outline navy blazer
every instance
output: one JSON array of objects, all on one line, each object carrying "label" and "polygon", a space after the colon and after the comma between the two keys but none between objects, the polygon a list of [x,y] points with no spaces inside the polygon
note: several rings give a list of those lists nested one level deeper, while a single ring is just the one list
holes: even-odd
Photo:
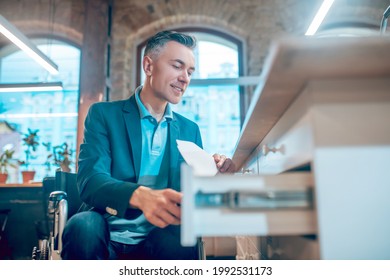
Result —
[{"label": "navy blazer", "polygon": [[[142,146],[142,139],[139,110],[134,95],[126,100],[96,103],[91,106],[85,121],[84,140],[80,147],[77,182],[81,198],[87,205],[123,218],[127,209],[128,211],[130,197],[138,186],[137,182],[139,177]],[[173,112],[173,118],[169,125],[169,143],[167,143],[170,153],[169,176],[170,188],[180,191],[180,166],[184,160],[178,151],[176,139],[190,141],[202,147],[202,142],[199,128],[197,124],[178,114]]]}]

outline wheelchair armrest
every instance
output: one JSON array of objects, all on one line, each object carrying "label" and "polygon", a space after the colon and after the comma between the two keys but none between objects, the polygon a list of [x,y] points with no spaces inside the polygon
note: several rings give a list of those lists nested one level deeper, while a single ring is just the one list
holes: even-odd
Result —
[{"label": "wheelchair armrest", "polygon": [[67,193],[63,191],[54,191],[50,193],[49,198],[49,203],[48,207],[49,213],[53,213],[58,205],[57,204],[63,199],[67,200]]},{"label": "wheelchair armrest", "polygon": [[56,251],[60,253],[62,249],[62,236],[68,217],[68,210],[67,193],[63,191],[54,191],[50,193],[49,199],[48,212],[54,215],[53,220],[53,226],[51,240],[50,244],[52,251]]},{"label": "wheelchair armrest", "polygon": [[61,259],[60,255],[62,248],[62,236],[68,217],[68,208],[67,193],[63,191],[52,191],[49,196],[48,209],[48,213],[51,217],[50,235],[49,239],[45,239],[40,242],[39,247],[33,247],[32,259],[36,260]]}]

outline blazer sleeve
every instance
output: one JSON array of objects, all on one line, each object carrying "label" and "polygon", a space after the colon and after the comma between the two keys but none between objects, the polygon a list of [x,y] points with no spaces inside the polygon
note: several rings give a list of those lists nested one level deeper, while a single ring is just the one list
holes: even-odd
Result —
[{"label": "blazer sleeve", "polygon": [[108,133],[108,121],[105,116],[109,115],[109,111],[104,103],[96,103],[91,106],[87,115],[84,126],[84,140],[80,148],[78,163],[78,171],[77,182],[81,199],[90,206],[107,212],[118,217],[124,217],[126,211],[129,205],[130,198],[138,185],[134,183],[122,181],[111,177],[111,156],[110,143]]}]

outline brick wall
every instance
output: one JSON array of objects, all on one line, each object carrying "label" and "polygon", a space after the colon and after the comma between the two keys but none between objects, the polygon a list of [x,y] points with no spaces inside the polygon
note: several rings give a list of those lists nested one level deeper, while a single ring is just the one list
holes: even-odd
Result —
[{"label": "brick wall", "polygon": [[[136,45],[161,29],[184,26],[205,27],[224,31],[239,37],[243,39],[246,47],[246,75],[256,75],[260,73],[271,41],[279,37],[290,35],[303,35],[323,0],[316,0],[307,1],[301,0],[187,0],[114,0],[113,18],[111,63],[110,67],[112,88],[110,99],[120,99],[126,97],[136,87],[135,74],[135,65]],[[20,28],[26,35],[33,36],[51,34],[57,37],[66,39],[78,45],[82,45],[83,39],[85,4],[83,0],[0,0],[0,8],[1,14]],[[386,0],[337,0],[323,25],[332,24],[344,21],[370,23],[378,26],[384,10],[390,3]],[[0,38],[0,46],[8,42]]]}]

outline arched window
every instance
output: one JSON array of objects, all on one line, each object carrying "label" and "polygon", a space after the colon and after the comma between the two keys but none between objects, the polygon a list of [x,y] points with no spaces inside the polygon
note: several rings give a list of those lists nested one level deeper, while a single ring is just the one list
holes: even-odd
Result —
[{"label": "arched window", "polygon": [[[36,172],[35,180],[40,182],[44,176],[54,176],[54,170],[58,167],[53,164],[53,157],[48,157],[53,151],[53,147],[66,143],[71,150],[76,149],[77,120],[78,114],[79,87],[80,49],[65,42],[52,39],[34,39],[33,41],[39,49],[54,61],[59,66],[59,74],[51,75],[23,52],[11,46],[2,49],[0,56],[0,84],[16,84],[21,86],[28,83],[55,82],[62,83],[63,90],[24,90],[19,92],[5,91],[0,92],[0,123],[5,123],[19,135],[18,141],[13,140],[7,141],[4,133],[0,142],[0,150],[15,149],[15,157],[23,161],[25,148],[22,139],[29,129],[38,130],[39,145],[31,160],[31,166]],[[7,182],[20,182],[21,178],[18,171],[23,170],[23,165],[19,170],[15,170]],[[75,152],[73,152],[71,158],[74,163],[75,159]],[[50,147],[46,147],[43,143],[49,143]],[[73,164],[71,169],[75,170],[75,165]]]},{"label": "arched window", "polygon": [[[198,43],[195,50],[196,70],[193,75],[190,85],[183,97],[181,103],[173,106],[174,111],[181,114],[194,121],[199,125],[202,136],[204,149],[211,154],[216,153],[224,154],[231,157],[240,132],[241,122],[241,87],[237,84],[224,83],[224,79],[241,77],[243,70],[242,61],[242,42],[236,38],[221,32],[207,29],[174,29],[196,36]],[[144,74],[142,70],[142,56],[146,41],[138,46],[138,66],[139,72],[137,80],[139,84],[143,82],[144,78]]]}]

